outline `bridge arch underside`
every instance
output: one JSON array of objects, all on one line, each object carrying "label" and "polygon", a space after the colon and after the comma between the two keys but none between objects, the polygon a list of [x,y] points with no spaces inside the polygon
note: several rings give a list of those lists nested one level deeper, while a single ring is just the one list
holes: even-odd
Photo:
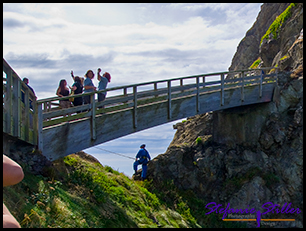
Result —
[{"label": "bridge arch underside", "polygon": [[[223,98],[220,91],[208,93],[188,95],[188,96],[171,99],[171,105],[169,108],[169,100],[165,100],[137,107],[137,116],[135,116],[133,107],[118,111],[106,113],[101,115],[97,115],[95,119],[95,125],[96,139],[92,139],[92,121],[90,117],[46,128],[43,131],[43,155],[49,159],[54,160],[76,152],[120,137],[169,122],[198,114],[240,106],[268,102],[272,100],[273,95],[274,83],[271,83],[262,85],[262,97],[259,96],[259,85],[249,86],[244,88],[244,97],[240,88],[229,89],[224,92]],[[222,98],[224,99],[224,104],[221,106]]]}]

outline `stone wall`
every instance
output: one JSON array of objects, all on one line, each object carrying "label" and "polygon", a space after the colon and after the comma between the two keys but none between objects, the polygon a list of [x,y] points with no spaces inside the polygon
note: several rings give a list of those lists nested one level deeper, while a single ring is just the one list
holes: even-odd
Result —
[{"label": "stone wall", "polygon": [[28,168],[27,169],[35,174],[43,174],[44,172],[44,168],[52,165],[52,162],[51,162],[37,150],[36,146],[35,146],[11,136],[5,133],[3,133],[3,154],[7,155],[10,158],[15,161],[19,164],[24,168]]}]

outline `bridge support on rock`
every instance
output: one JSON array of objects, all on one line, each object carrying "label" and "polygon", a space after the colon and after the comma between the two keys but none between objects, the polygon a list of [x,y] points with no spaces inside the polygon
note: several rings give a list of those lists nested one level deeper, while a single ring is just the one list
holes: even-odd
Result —
[{"label": "bridge support on rock", "polygon": [[[96,102],[95,97],[98,92],[82,94],[91,96],[92,100],[90,104],[64,109],[59,109],[58,99],[67,99],[75,96],[49,98],[36,101],[35,119],[37,118],[36,130],[38,147],[49,160],[53,160],[123,136],[172,121],[207,112],[253,104],[268,102],[272,100],[274,87],[277,81],[277,73],[263,74],[264,69],[267,73],[270,68],[252,70],[244,70],[232,72],[222,72],[177,78],[123,86],[107,89],[99,92],[106,91],[108,96],[104,102]],[[225,79],[229,73],[238,75],[233,79]]]}]

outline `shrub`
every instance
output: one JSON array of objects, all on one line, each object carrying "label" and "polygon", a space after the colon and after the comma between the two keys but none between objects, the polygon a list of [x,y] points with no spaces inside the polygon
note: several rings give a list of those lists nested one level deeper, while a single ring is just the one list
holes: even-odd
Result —
[{"label": "shrub", "polygon": [[261,58],[258,58],[258,59],[254,61],[252,65],[249,67],[252,69],[256,69],[260,63],[261,62]]},{"label": "shrub", "polygon": [[199,137],[196,139],[196,143],[197,145],[202,143],[202,139],[203,138]]},{"label": "shrub", "polygon": [[296,7],[296,3],[291,3],[286,9],[285,11],[278,16],[270,26],[263,37],[261,39],[260,46],[262,43],[264,38],[265,39],[269,39],[270,34],[272,34],[274,39],[276,39],[279,33],[279,31],[282,25],[287,19],[291,17],[292,9],[295,5]]}]

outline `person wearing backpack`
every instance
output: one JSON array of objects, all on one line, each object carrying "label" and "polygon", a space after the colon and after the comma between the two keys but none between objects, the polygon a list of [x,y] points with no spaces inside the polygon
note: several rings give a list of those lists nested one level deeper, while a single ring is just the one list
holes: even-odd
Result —
[{"label": "person wearing backpack", "polygon": [[141,177],[143,181],[146,177],[147,171],[147,165],[151,158],[148,151],[145,148],[146,145],[144,144],[143,143],[140,147],[140,149],[137,154],[133,166],[135,172],[135,176],[137,173],[137,169],[138,165],[142,164],[142,172]]}]

